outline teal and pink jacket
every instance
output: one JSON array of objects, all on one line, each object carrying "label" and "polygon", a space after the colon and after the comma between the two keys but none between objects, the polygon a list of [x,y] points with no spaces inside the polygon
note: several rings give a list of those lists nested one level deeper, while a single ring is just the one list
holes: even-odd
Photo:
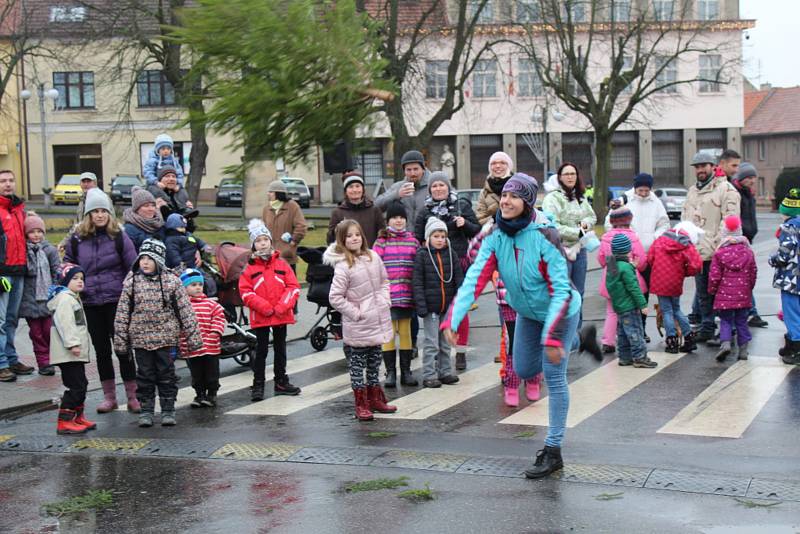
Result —
[{"label": "teal and pink jacket", "polygon": [[535,219],[527,226],[512,236],[496,228],[484,238],[474,262],[467,272],[464,280],[441,328],[457,329],[472,304],[491,280],[494,270],[498,271],[507,291],[505,297],[509,305],[520,315],[543,324],[541,343],[545,346],[562,347],[569,318],[581,310],[581,297],[570,281],[566,259],[563,254],[556,227],[543,213],[537,211]]},{"label": "teal and pink jacket", "polygon": [[386,269],[390,285],[391,306],[397,308],[414,308],[413,288],[412,283],[415,258],[419,243],[412,232],[405,230],[399,232],[388,227],[381,232],[373,245],[372,249],[382,260]]}]

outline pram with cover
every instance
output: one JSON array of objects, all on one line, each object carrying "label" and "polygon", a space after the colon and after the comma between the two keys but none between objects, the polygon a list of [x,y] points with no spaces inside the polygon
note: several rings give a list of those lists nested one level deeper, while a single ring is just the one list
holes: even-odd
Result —
[{"label": "pram with cover", "polygon": [[323,264],[322,259],[325,247],[298,247],[297,254],[307,264],[306,279],[308,284],[307,301],[318,305],[317,313],[324,308],[325,312],[314,324],[303,338],[309,338],[313,348],[319,351],[326,347],[329,339],[341,339],[341,321],[340,316],[332,307],[329,300],[330,289],[334,273],[333,267]]}]

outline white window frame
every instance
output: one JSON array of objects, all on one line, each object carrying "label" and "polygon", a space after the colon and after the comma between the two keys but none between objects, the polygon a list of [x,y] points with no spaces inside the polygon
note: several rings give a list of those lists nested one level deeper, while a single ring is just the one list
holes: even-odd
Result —
[{"label": "white window frame", "polygon": [[[665,56],[655,56],[655,62],[656,70],[660,69],[666,62],[667,65],[660,73],[656,75],[656,82],[657,86],[677,81],[678,73],[677,58]],[[672,85],[659,90],[658,92],[662,94],[676,94],[678,91],[677,85]]]},{"label": "white window frame", "polygon": [[497,61],[494,59],[482,59],[477,61],[472,74],[473,98],[493,98],[497,97]]},{"label": "white window frame", "polygon": [[538,0],[515,0],[515,22],[522,23],[533,23],[542,22],[543,18],[541,12],[541,6]]},{"label": "white window frame", "polygon": [[[479,15],[476,22],[479,24],[489,24],[494,21],[493,4],[493,0],[488,0]],[[467,14],[468,20],[472,19],[477,11],[482,0],[467,0]]]},{"label": "white window frame", "polygon": [[50,6],[50,23],[60,23],[81,22],[85,20],[86,16],[86,6],[69,6],[62,5],[58,6]]},{"label": "white window frame", "polygon": [[765,161],[767,157],[767,153],[766,140],[764,139],[760,139],[756,142],[758,143],[758,157],[759,161]]},{"label": "white window frame", "polygon": [[[622,72],[632,69],[633,60],[632,56],[623,55],[623,63]],[[632,81],[621,91],[621,94],[631,94],[633,90],[633,84],[636,82]]]},{"label": "white window frame", "polygon": [[[718,54],[706,54],[698,56],[699,77],[709,79],[720,79],[721,70],[722,56]],[[699,93],[718,93],[722,92],[721,82],[700,81]]]},{"label": "white window frame", "polygon": [[653,0],[653,16],[655,20],[662,21],[669,21],[674,19],[675,5],[674,0]]},{"label": "white window frame", "polygon": [[615,22],[626,22],[630,21],[631,15],[631,0],[614,0],[612,15]]},{"label": "white window frame", "polygon": [[[582,23],[586,22],[588,18],[587,7],[591,10],[591,6],[587,6],[584,0],[572,0],[571,6],[571,17],[572,23]],[[568,18],[567,13],[567,5],[563,3],[562,10],[562,17],[564,22],[566,22]]]},{"label": "white window frame", "polygon": [[719,0],[697,0],[697,12],[699,20],[717,20],[720,15],[720,9]]},{"label": "white window frame", "polygon": [[538,72],[536,69],[535,62],[529,58],[519,58],[517,63],[518,71],[517,95],[521,97],[538,97],[544,95],[544,90],[542,82]]},{"label": "white window frame", "polygon": [[447,74],[449,63],[447,60],[427,60],[425,63],[425,86],[427,99],[444,99],[446,95],[447,85]]}]

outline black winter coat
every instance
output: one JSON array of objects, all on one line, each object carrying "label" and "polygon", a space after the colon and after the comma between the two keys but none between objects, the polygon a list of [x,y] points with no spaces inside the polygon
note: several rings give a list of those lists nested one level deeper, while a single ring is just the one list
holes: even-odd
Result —
[{"label": "black winter coat", "polygon": [[[453,249],[452,256],[448,247],[439,250],[422,247],[416,252],[413,279],[413,292],[417,315],[423,317],[431,313],[445,314],[463,280],[463,274],[458,257]],[[436,269],[443,275],[444,280],[437,274]],[[433,261],[437,262],[435,270]]]},{"label": "black winter coat", "polygon": [[742,234],[752,243],[754,238],[758,231],[756,215],[756,200],[749,188],[743,186],[737,181],[732,181],[733,184],[739,193],[741,198],[740,207],[740,216],[742,223]]},{"label": "black winter coat", "polygon": [[189,233],[184,234],[172,229],[166,231],[165,241],[166,249],[166,267],[171,268],[178,267],[182,262],[186,268],[197,268],[195,254],[198,250],[202,252],[206,245],[202,240]]},{"label": "black winter coat", "polygon": [[[447,224],[449,240],[454,251],[454,255],[458,258],[465,257],[467,252],[470,240],[480,231],[481,227],[468,199],[461,198],[454,202],[449,204],[447,214],[437,217]],[[429,217],[434,216],[427,201],[426,206],[417,216],[415,223],[415,236],[420,243],[424,242],[425,227]],[[465,218],[465,224],[460,228],[456,226],[455,219],[459,215]]]}]

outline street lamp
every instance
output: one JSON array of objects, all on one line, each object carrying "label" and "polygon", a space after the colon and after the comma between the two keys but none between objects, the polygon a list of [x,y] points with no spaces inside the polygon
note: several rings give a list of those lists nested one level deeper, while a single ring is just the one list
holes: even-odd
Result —
[{"label": "street lamp", "polygon": [[[56,101],[60,95],[56,88],[45,89],[44,83],[39,83],[37,89],[39,103],[41,131],[41,143],[43,168],[42,177],[43,183],[44,203],[46,208],[50,208],[50,198],[49,175],[47,151],[47,129],[45,99]],[[25,89],[20,92],[20,96],[24,102],[28,100],[33,96],[30,90]]]},{"label": "street lamp", "polygon": [[542,134],[543,168],[543,180],[547,180],[547,175],[549,163],[549,150],[548,127],[548,117],[552,115],[552,118],[557,121],[563,120],[566,116],[556,108],[551,108],[546,99],[544,104],[536,104],[531,114],[531,121],[535,123],[541,122],[542,126]]}]

